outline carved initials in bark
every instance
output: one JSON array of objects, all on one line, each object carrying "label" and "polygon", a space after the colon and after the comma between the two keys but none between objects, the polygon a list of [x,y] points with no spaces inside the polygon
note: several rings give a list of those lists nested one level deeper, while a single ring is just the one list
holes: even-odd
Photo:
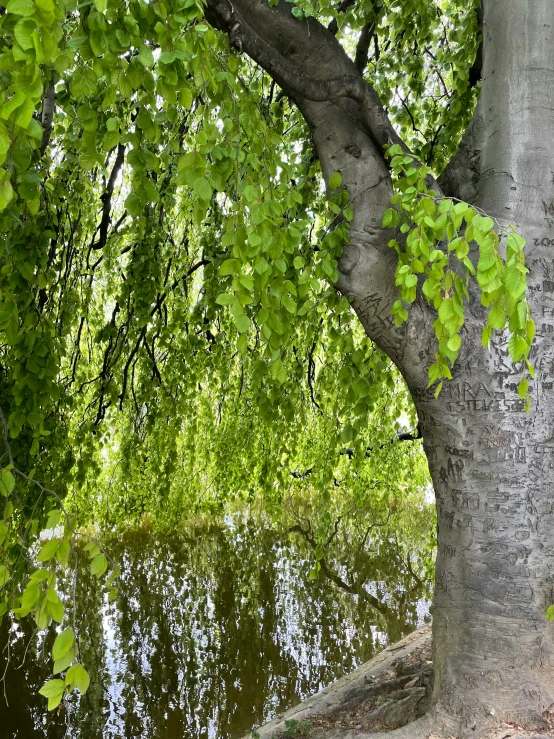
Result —
[{"label": "carved initials in bark", "polygon": [[406,378],[419,414],[437,501],[439,542],[433,631],[435,676],[434,708],[424,720],[397,733],[413,739],[433,730],[460,737],[479,736],[498,719],[544,726],[540,715],[554,702],[554,628],[544,616],[554,589],[554,349],[554,301],[553,212],[554,130],[552,72],[554,65],[554,7],[551,0],[488,0],[484,1],[483,80],[479,104],[460,151],[440,180],[448,194],[469,198],[490,215],[514,223],[527,242],[529,296],[538,329],[533,359],[537,372],[532,391],[532,412],[527,414],[517,393],[518,374],[509,360],[504,337],[495,338],[490,355],[480,344],[482,312],[477,298],[469,305],[463,346],[450,383],[437,400],[426,390],[427,370],[434,352],[433,313],[423,301],[414,304],[409,322],[398,330],[391,319],[390,308],[397,296],[394,280],[395,256],[387,246],[392,234],[380,227],[393,190],[381,146],[397,138],[372,87],[365,82],[334,36],[315,20],[295,21],[286,2],[272,8],[263,0],[208,0],[208,20],[229,34],[230,42],[263,66],[293,99],[308,122],[325,178],[339,170],[355,207],[350,236],[340,266],[339,290],[353,297],[353,304],[369,336],[386,351]]}]

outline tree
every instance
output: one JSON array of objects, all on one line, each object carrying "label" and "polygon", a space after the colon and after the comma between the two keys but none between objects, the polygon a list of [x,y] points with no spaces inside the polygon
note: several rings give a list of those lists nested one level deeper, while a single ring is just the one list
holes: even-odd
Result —
[{"label": "tree", "polygon": [[[421,723],[397,735],[419,737],[431,730],[474,737],[497,719],[536,724],[553,701],[553,631],[546,612],[554,599],[552,517],[554,506],[551,428],[553,271],[554,169],[548,144],[552,135],[552,12],[550,0],[483,0],[482,9],[452,0],[344,0],[337,9],[321,3],[254,0],[208,0],[205,10],[192,0],[73,3],[48,0],[10,0],[2,17],[2,179],[0,185],[5,265],[1,272],[4,367],[1,394],[19,468],[31,462],[67,489],[95,478],[103,462],[99,448],[118,417],[127,475],[140,488],[153,474],[168,480],[182,451],[209,465],[211,445],[197,437],[198,419],[214,430],[225,416],[229,433],[217,436],[218,460],[255,449],[258,479],[284,479],[304,435],[318,439],[321,466],[312,481],[323,491],[334,478],[331,459],[360,470],[368,445],[367,419],[392,397],[377,437],[391,439],[404,405],[387,366],[389,357],[401,372],[415,404],[437,500],[438,548],[433,632],[435,676],[434,709]],[[231,387],[244,402],[244,413],[224,416]],[[254,441],[238,442],[251,419],[265,426]],[[28,489],[21,493],[20,511],[35,503]],[[357,334],[351,305],[370,340]],[[319,167],[327,185],[328,204],[319,187]],[[316,413],[324,397],[328,413]]]}]

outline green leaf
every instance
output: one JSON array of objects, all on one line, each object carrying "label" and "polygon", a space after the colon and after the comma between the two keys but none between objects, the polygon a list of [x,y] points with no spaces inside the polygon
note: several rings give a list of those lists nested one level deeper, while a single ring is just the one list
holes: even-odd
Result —
[{"label": "green leaf", "polygon": [[42,568],[33,572],[29,580],[32,583],[36,583],[41,582],[49,578],[49,577],[53,577],[52,572],[46,569]]},{"label": "green leaf", "polygon": [[504,328],[506,321],[506,315],[504,310],[501,305],[497,303],[491,308],[489,312],[488,321],[492,328],[497,330],[501,330]]},{"label": "green leaf", "polygon": [[12,186],[10,181],[8,177],[4,177],[4,179],[0,181],[0,212],[4,210],[8,206],[12,199],[14,194]]},{"label": "green leaf", "polygon": [[382,228],[392,228],[396,226],[399,222],[399,217],[397,212],[394,208],[390,208],[385,211],[383,216],[382,223]]},{"label": "green leaf", "polygon": [[56,553],[56,558],[59,563],[63,566],[67,565],[69,555],[70,547],[70,543],[67,539],[63,539],[58,550]]},{"label": "green leaf", "polygon": [[15,480],[11,470],[7,469],[3,469],[0,475],[0,493],[5,496],[9,495],[13,490],[15,486]]},{"label": "green leaf", "polygon": [[92,575],[97,577],[101,577],[105,572],[107,568],[107,560],[105,554],[99,554],[91,561],[90,570]]},{"label": "green leaf", "polygon": [[0,587],[4,586],[6,583],[10,578],[10,573],[8,569],[7,569],[5,565],[0,565]]},{"label": "green leaf", "polygon": [[455,311],[453,301],[450,299],[445,299],[441,304],[438,311],[439,318],[442,323],[446,323],[450,319],[455,316]]},{"label": "green leaf", "polygon": [[207,177],[203,176],[195,180],[193,187],[193,189],[198,196],[201,200],[208,201],[211,199],[213,191],[212,187]]},{"label": "green leaf", "polygon": [[0,545],[2,545],[8,533],[9,529],[4,520],[0,520]]},{"label": "green leaf", "polygon": [[48,609],[50,614],[55,621],[59,623],[63,620],[64,610],[64,606],[61,600],[59,600],[56,602],[48,601]]},{"label": "green leaf", "polygon": [[247,202],[251,203],[255,201],[258,197],[257,189],[250,185],[248,185],[243,189],[243,194]]},{"label": "green leaf", "polygon": [[27,612],[31,610],[37,603],[39,599],[40,595],[40,590],[38,586],[34,584],[29,584],[25,589],[21,597],[21,608]]},{"label": "green leaf", "polygon": [[549,621],[554,621],[554,605],[552,605],[547,608],[546,615]]},{"label": "green leaf", "polygon": [[55,709],[60,703],[63,697],[66,687],[65,681],[58,679],[53,679],[44,684],[39,691],[40,694],[48,698],[48,711]]},{"label": "green leaf", "polygon": [[233,275],[237,273],[240,268],[240,263],[235,259],[227,259],[220,265],[219,272],[220,276],[224,276]]},{"label": "green leaf", "polygon": [[60,520],[61,516],[61,510],[51,510],[46,524],[45,529],[52,529],[56,528]]},{"label": "green leaf", "polygon": [[235,299],[234,295],[232,295],[228,293],[222,293],[217,296],[217,297],[215,301],[217,304],[224,306],[230,305],[234,300]]},{"label": "green leaf", "polygon": [[35,11],[35,6],[33,0],[9,0],[6,7],[7,12],[16,15],[24,16],[25,17],[33,15]]},{"label": "green leaf", "polygon": [[269,270],[270,266],[268,262],[263,258],[261,260],[254,265],[253,269],[259,274],[263,274]]},{"label": "green leaf", "polygon": [[54,538],[47,541],[41,548],[37,556],[37,561],[42,562],[47,561],[53,557],[58,549],[60,542],[59,540]]},{"label": "green leaf", "polygon": [[154,57],[152,51],[150,47],[143,43],[141,44],[138,56],[138,59],[143,66],[147,68],[150,68],[154,66]]},{"label": "green leaf", "polygon": [[508,348],[511,358],[515,362],[521,361],[527,354],[529,347],[527,343],[523,337],[516,334],[512,334],[509,339],[508,344]]},{"label": "green leaf", "polygon": [[31,122],[32,118],[35,108],[35,106],[32,100],[28,98],[22,104],[18,109],[15,118],[15,123],[26,130]]},{"label": "green leaf", "polygon": [[179,101],[181,105],[185,110],[189,110],[192,106],[193,98],[192,92],[189,88],[185,87],[179,92]]},{"label": "green leaf", "polygon": [[10,140],[9,136],[5,132],[0,129],[0,157],[2,158],[0,162],[3,161],[10,147]]},{"label": "green leaf", "polygon": [[513,232],[508,235],[507,240],[507,246],[512,248],[515,250],[522,250],[526,243],[525,239],[515,232]]},{"label": "green leaf", "polygon": [[96,541],[89,541],[85,547],[85,551],[87,552],[90,559],[92,559],[101,553],[101,549],[99,545]]},{"label": "green leaf", "polygon": [[68,650],[67,653],[54,662],[53,675],[58,674],[67,669],[73,662],[75,658],[75,651],[74,646]]},{"label": "green leaf", "polygon": [[519,298],[525,292],[526,284],[525,276],[515,267],[506,270],[505,277],[505,283],[508,293],[515,299]]},{"label": "green leaf", "polygon": [[451,336],[447,343],[447,345],[450,350],[455,352],[458,351],[461,345],[461,336],[458,334],[453,334],[455,335]]},{"label": "green leaf", "polygon": [[[13,111],[23,104],[26,98],[25,94],[20,90],[19,90],[5,103],[2,106],[0,113],[0,117],[5,120],[9,118]],[[3,170],[4,176],[6,175],[5,170]]]},{"label": "green leaf", "polygon": [[136,217],[140,216],[143,210],[143,208],[139,197],[134,193],[130,193],[130,195],[126,198],[125,203],[125,207],[128,212],[131,216]]},{"label": "green leaf", "polygon": [[296,314],[297,310],[297,305],[295,301],[291,297],[287,296],[283,296],[282,301],[283,305],[290,314]]},{"label": "green leaf", "polygon": [[80,663],[76,663],[67,671],[65,682],[70,688],[77,688],[82,695],[87,692],[90,682],[90,678],[85,668]]},{"label": "green leaf", "polygon": [[239,333],[243,333],[247,332],[250,326],[250,318],[245,313],[235,317],[235,322],[237,329]]},{"label": "green leaf", "polygon": [[239,277],[239,283],[250,293],[252,293],[254,289],[254,279],[252,275],[244,275]]},{"label": "green leaf", "polygon": [[74,642],[74,633],[72,628],[69,627],[56,636],[52,650],[52,656],[55,661],[59,660],[73,648]]},{"label": "green leaf", "polygon": [[488,233],[493,230],[494,226],[494,222],[492,218],[480,216],[477,216],[473,219],[472,224],[475,232],[482,238]]},{"label": "green leaf", "polygon": [[529,386],[529,382],[527,378],[522,378],[518,385],[518,394],[520,398],[524,398],[527,394]]},{"label": "green leaf", "polygon": [[341,186],[343,180],[341,172],[336,171],[330,176],[329,181],[329,187],[334,190]]},{"label": "green leaf", "polygon": [[21,19],[16,24],[14,28],[14,35],[21,48],[25,50],[28,50],[34,47],[33,37],[33,33],[36,29],[36,25],[34,21]]},{"label": "green leaf", "polygon": [[287,376],[286,369],[281,359],[277,359],[271,366],[270,371],[271,376],[278,382],[282,385],[286,380]]}]

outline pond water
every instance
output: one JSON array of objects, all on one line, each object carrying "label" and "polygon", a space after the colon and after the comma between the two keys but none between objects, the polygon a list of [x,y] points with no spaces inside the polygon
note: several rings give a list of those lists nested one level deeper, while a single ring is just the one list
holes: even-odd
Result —
[{"label": "pond water", "polygon": [[[323,574],[316,580],[308,579],[314,556],[309,541],[298,534],[280,532],[263,519],[239,516],[216,523],[195,524],[174,535],[156,535],[146,530],[133,531],[109,543],[108,548],[123,570],[116,600],[111,601],[84,568],[77,581],[78,625],[81,656],[91,675],[91,687],[81,700],[72,697],[60,711],[48,714],[38,690],[49,677],[49,654],[55,634],[38,641],[28,620],[14,625],[4,621],[0,637],[4,646],[10,629],[10,648],[1,650],[0,671],[5,674],[4,697],[0,696],[0,736],[4,739],[21,739],[75,737],[81,739],[239,739],[250,730],[347,673],[428,618],[428,582],[413,581],[410,563],[404,564],[394,540],[364,542],[363,572],[354,570],[334,542],[333,556],[322,562]],[[382,605],[380,614],[369,602],[375,595]],[[412,564],[420,554],[411,552]]]}]

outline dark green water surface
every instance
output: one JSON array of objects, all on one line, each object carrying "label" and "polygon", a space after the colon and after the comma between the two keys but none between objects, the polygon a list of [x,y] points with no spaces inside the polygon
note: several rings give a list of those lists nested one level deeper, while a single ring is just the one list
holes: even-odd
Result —
[{"label": "dark green water surface", "polygon": [[[179,534],[160,536],[145,531],[131,532],[110,543],[108,548],[123,570],[117,598],[113,603],[84,569],[77,582],[78,625],[81,656],[93,678],[88,692],[81,700],[70,698],[65,708],[48,715],[38,689],[51,676],[49,654],[55,633],[37,640],[31,623],[3,624],[0,634],[2,646],[9,642],[0,655],[5,697],[0,695],[0,737],[25,739],[74,737],[80,739],[235,739],[355,668],[388,644],[422,623],[428,611],[428,585],[415,582],[392,540],[365,542],[361,558],[342,557],[336,542],[333,557],[323,561],[323,575],[313,582],[308,576],[314,558],[310,543],[298,534],[279,533],[262,520],[238,516],[219,523],[192,524]],[[371,595],[380,598],[382,614],[370,606]]]}]

